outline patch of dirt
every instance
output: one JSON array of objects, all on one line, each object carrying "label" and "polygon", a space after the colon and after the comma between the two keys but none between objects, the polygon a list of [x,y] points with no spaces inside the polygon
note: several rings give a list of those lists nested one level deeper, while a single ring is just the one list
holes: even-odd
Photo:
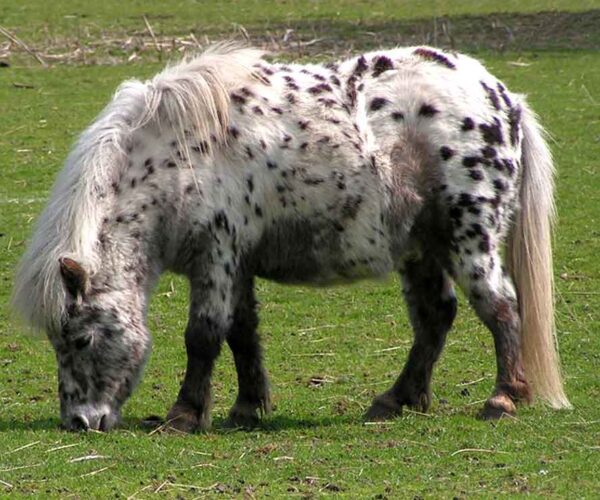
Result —
[{"label": "patch of dirt", "polygon": [[15,30],[3,30],[0,34],[0,68],[13,64],[79,64],[119,64],[137,62],[162,62],[180,55],[197,51],[217,40],[236,39],[294,59],[311,58],[323,59],[340,57],[374,48],[426,44],[464,51],[489,50],[501,52],[508,51],[562,49],[600,50],[600,8],[584,12],[543,12],[532,14],[493,14],[482,16],[445,17],[419,20],[368,21],[327,20],[290,22],[284,25],[248,26],[235,25],[234,31],[183,32],[172,34],[155,33],[147,19],[140,19],[140,29],[130,32],[103,30],[91,27],[81,29],[78,36],[49,36],[34,44],[20,38]]},{"label": "patch of dirt", "polygon": [[482,16],[469,16],[434,18],[415,21],[395,21],[380,23],[365,23],[323,22],[311,25],[314,35],[326,33],[327,38],[323,43],[334,40],[353,52],[379,46],[430,44],[447,48],[461,50],[476,50],[485,49],[498,51],[513,50],[576,49],[600,49],[600,9],[590,11],[577,13],[555,12],[544,12],[533,14],[493,14]]}]

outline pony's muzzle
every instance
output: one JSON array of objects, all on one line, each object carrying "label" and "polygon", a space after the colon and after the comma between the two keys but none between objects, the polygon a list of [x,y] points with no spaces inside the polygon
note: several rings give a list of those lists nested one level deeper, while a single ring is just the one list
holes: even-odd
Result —
[{"label": "pony's muzzle", "polygon": [[114,427],[118,421],[118,416],[109,410],[105,409],[102,411],[86,411],[82,409],[73,413],[64,420],[63,426],[67,431],[80,432],[94,430],[105,432]]}]

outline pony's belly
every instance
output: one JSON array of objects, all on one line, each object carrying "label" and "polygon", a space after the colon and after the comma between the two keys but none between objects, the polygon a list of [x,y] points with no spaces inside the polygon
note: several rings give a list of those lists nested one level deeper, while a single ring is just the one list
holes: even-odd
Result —
[{"label": "pony's belly", "polygon": [[256,270],[256,275],[262,278],[284,284],[303,284],[321,286],[326,286],[352,282],[364,279],[373,279],[382,278],[391,272],[392,266],[387,262],[380,261],[369,264],[360,264],[353,266],[342,267],[338,266],[333,267],[324,263],[320,265],[306,266],[299,262],[280,263],[279,265],[265,267],[259,266]]},{"label": "pony's belly", "polygon": [[364,279],[382,278],[391,272],[392,266],[387,262],[382,260],[368,264],[361,264],[343,267],[339,266],[332,267],[324,263],[320,265],[306,266],[299,262],[280,263],[279,265],[265,267],[259,266],[256,270],[256,275],[262,278],[281,283],[288,284],[308,284],[320,286],[325,286],[352,282]]},{"label": "pony's belly", "polygon": [[393,260],[387,244],[375,245],[368,241],[365,245],[349,243],[352,235],[342,234],[335,229],[324,224],[301,221],[287,221],[273,227],[265,233],[260,243],[256,248],[251,259],[255,273],[259,276],[271,280],[284,283],[299,283],[325,285],[386,276],[393,268]]}]

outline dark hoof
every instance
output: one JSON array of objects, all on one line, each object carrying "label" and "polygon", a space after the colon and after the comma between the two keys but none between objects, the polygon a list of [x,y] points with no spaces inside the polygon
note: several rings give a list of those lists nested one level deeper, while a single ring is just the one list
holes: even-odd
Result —
[{"label": "dark hoof", "polygon": [[482,410],[479,415],[479,418],[483,420],[497,420],[505,416],[514,416],[516,413],[516,406],[509,396],[502,394],[497,394],[486,401]]},{"label": "dark hoof", "polygon": [[365,415],[365,421],[380,421],[389,420],[397,417],[402,414],[402,405],[400,404],[390,396],[385,394],[375,398],[371,406]]},{"label": "dark hoof", "polygon": [[151,429],[155,429],[160,427],[161,426],[165,423],[164,419],[156,415],[151,415],[141,420],[140,425],[144,428]]},{"label": "dark hoof", "polygon": [[226,424],[229,427],[251,429],[257,427],[259,424],[261,415],[270,414],[270,403],[260,406],[254,404],[242,402],[236,402],[234,406],[230,410]]},{"label": "dark hoof", "polygon": [[424,413],[428,411],[430,404],[431,397],[426,391],[414,392],[405,391],[399,395],[390,391],[377,396],[374,400],[372,405],[366,414],[365,418],[371,421],[386,420],[394,418],[402,414],[402,407],[405,406],[413,410]]},{"label": "dark hoof", "polygon": [[260,424],[260,420],[256,412],[253,414],[243,414],[236,411],[230,411],[228,418],[225,423],[225,426],[231,428],[236,428],[251,429],[255,428]]},{"label": "dark hoof", "polygon": [[185,433],[191,433],[201,431],[207,431],[210,427],[210,420],[209,416],[198,411],[194,408],[182,403],[176,403],[171,409],[168,414],[165,426],[167,430]]}]

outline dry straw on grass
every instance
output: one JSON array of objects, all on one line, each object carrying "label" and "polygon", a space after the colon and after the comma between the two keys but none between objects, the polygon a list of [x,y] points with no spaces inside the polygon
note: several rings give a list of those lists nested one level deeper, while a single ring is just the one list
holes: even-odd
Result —
[{"label": "dry straw on grass", "polygon": [[129,33],[119,32],[103,32],[98,36],[80,39],[67,36],[57,37],[48,37],[35,44],[27,43],[7,28],[0,26],[0,33],[6,40],[0,44],[0,62],[20,58],[25,53],[44,67],[54,64],[80,65],[93,64],[120,64],[140,60],[161,61],[200,51],[218,40],[225,38],[240,39],[247,43],[270,52],[291,53],[297,58],[323,53],[323,47],[319,45],[323,38],[304,40],[295,38],[292,34],[295,30],[287,30],[284,35],[268,33],[252,38],[243,26],[234,24],[231,32],[218,34],[213,38],[208,35],[197,37],[194,33],[174,36],[158,35],[145,15],[142,19],[145,29]]}]

